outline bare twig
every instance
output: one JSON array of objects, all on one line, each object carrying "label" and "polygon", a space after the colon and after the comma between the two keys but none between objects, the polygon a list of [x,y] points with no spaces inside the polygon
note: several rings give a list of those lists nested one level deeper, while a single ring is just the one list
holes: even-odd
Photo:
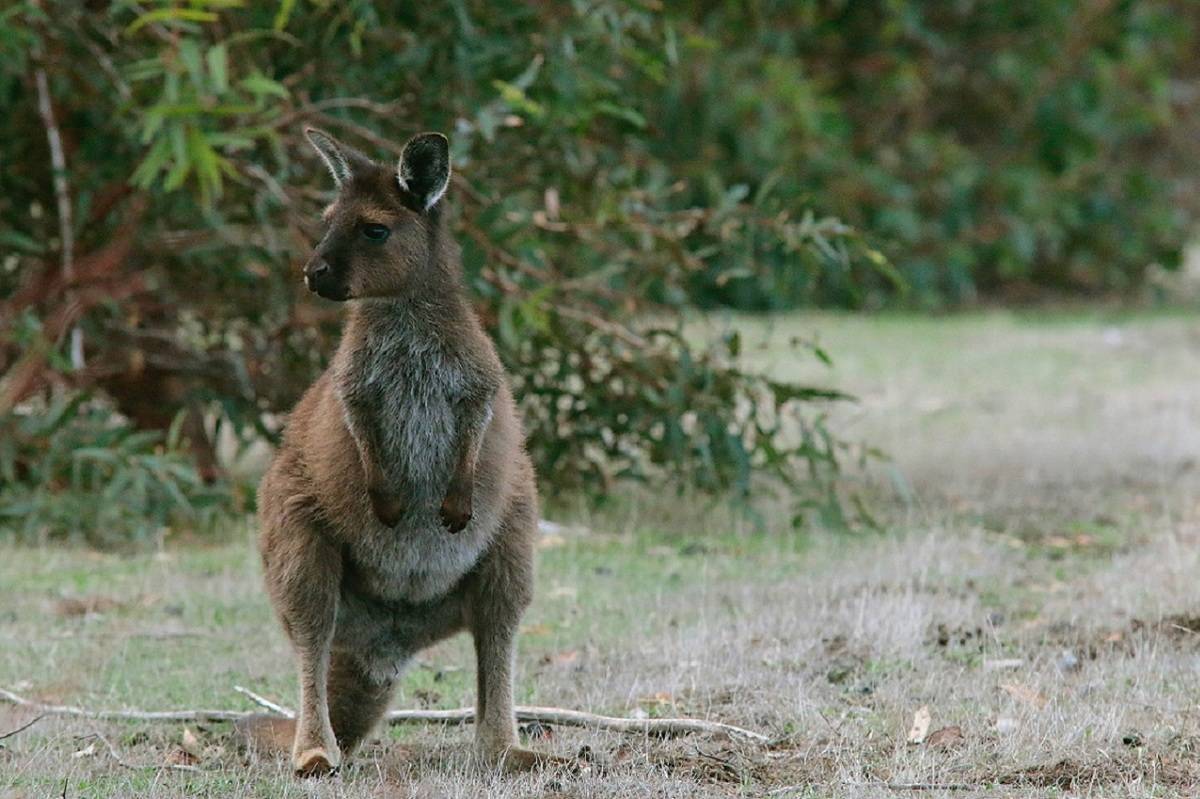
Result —
[{"label": "bare twig", "polygon": [[[732,738],[759,743],[770,743],[769,737],[753,731],[723,723],[689,718],[641,719],[613,717],[560,708],[533,706],[516,706],[515,713],[518,722],[537,722],[634,734],[662,736],[677,736],[695,733],[725,734]],[[392,710],[384,716],[388,724],[395,725],[410,723],[434,723],[451,724],[473,722],[474,708],[461,708],[452,710]]]},{"label": "bare twig", "polygon": [[31,720],[11,731],[6,733],[0,734],[0,741],[14,736],[33,726],[35,724],[44,718],[44,713],[35,717]]},{"label": "bare twig", "polygon": [[561,316],[579,321],[589,325],[598,331],[614,336],[634,348],[641,349],[647,346],[646,340],[622,325],[608,321],[595,314],[568,306],[560,305],[550,305],[551,309]]},{"label": "bare twig", "polygon": [[[612,717],[561,708],[530,706],[518,706],[515,710],[516,719],[521,722],[538,722],[635,734],[662,736],[677,736],[698,733],[727,735],[731,738],[758,743],[769,743],[771,739],[759,733],[724,723],[688,718],[662,719],[639,719]],[[0,687],[0,700],[37,710],[43,714],[111,721],[178,722],[206,722],[235,721],[259,714],[248,712],[216,710],[138,711],[95,711],[73,706],[40,704],[27,699]],[[452,710],[393,710],[386,715],[387,723],[394,725],[415,723],[456,724],[473,722],[474,708],[460,708]],[[239,689],[240,693],[286,717],[286,708],[244,689]]]},{"label": "bare twig", "polygon": [[88,738],[96,738],[102,742],[115,762],[121,767],[136,770],[161,770],[165,769],[195,772],[202,771],[198,767],[191,765],[174,763],[152,764],[138,764],[130,763],[123,759],[121,755],[114,745],[108,738],[98,731],[94,731],[89,735],[80,740]]},{"label": "bare twig", "polygon": [[30,708],[48,716],[52,715],[104,721],[186,722],[207,722],[236,721],[254,714],[245,712],[218,710],[144,711],[95,711],[73,706],[43,704],[26,699],[6,689],[0,688],[0,700],[16,705]]},{"label": "bare twig", "polygon": [[977,790],[978,786],[956,783],[865,783],[845,782],[844,785],[862,788],[878,788],[893,791],[962,791]]},{"label": "bare twig", "polygon": [[966,791],[977,790],[978,786],[955,783],[887,783],[881,786],[892,791]]},{"label": "bare twig", "polygon": [[[64,280],[70,284],[74,276],[74,240],[72,206],[67,177],[67,166],[60,131],[54,115],[46,70],[40,66],[35,71],[35,78],[38,94],[38,106],[45,130],[50,151],[53,174],[53,183],[57,206],[61,243],[61,269]],[[83,368],[83,347],[82,330],[77,324],[70,332],[70,353],[72,365],[76,370]]]},{"label": "bare twig", "polygon": [[242,694],[255,703],[280,715],[289,718],[294,718],[296,714],[292,709],[285,707],[241,686],[234,685],[234,690]]}]

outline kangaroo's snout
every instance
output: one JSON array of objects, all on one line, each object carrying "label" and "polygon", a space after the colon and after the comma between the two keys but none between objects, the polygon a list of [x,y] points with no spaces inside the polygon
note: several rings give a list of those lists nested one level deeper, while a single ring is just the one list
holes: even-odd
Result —
[{"label": "kangaroo's snout", "polygon": [[338,301],[347,299],[349,295],[348,288],[335,279],[334,272],[330,265],[320,254],[313,256],[305,266],[304,271],[305,286],[311,291],[324,298]]},{"label": "kangaroo's snout", "polygon": [[327,262],[320,258],[310,261],[305,270],[307,280],[316,280],[321,278],[329,272],[330,268]]}]

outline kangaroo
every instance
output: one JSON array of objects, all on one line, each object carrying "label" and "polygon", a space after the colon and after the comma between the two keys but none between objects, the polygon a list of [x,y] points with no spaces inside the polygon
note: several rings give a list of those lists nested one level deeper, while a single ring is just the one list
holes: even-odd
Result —
[{"label": "kangaroo", "polygon": [[268,594],[297,657],[301,698],[292,747],[292,765],[299,776],[321,775],[336,770],[384,714],[394,681],[417,652],[461,630],[472,634],[477,662],[476,751],[487,765],[516,771],[563,760],[517,747],[513,702],[515,640],[520,617],[531,600],[538,507],[533,468],[525,450],[521,423],[500,360],[465,294],[459,249],[445,229],[442,205],[451,174],[448,140],[438,132],[418,135],[405,144],[397,167],[383,166],[318,129],[304,131],[338,185],[337,199],[324,212],[325,233],[303,270],[307,289],[326,299],[349,304],[341,342],[328,367],[297,403],[258,494],[260,548]]}]

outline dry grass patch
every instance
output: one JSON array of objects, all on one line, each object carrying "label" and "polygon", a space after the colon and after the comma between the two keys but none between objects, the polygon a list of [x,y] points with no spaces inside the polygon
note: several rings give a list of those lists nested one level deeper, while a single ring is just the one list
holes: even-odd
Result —
[{"label": "dry grass patch", "polygon": [[[471,730],[459,727],[386,729],[336,780],[311,785],[294,781],[280,757],[254,754],[223,724],[184,731],[180,726],[120,725],[46,719],[0,744],[0,796],[109,796],[582,797],[1189,796],[1199,781],[1200,614],[1200,476],[1188,462],[1200,448],[1200,396],[1188,376],[1200,373],[1200,328],[1187,319],[1035,321],[986,316],[947,320],[794,319],[793,330],[817,326],[840,361],[829,381],[864,397],[844,421],[895,456],[858,477],[882,498],[886,533],[797,537],[773,519],[766,534],[697,503],[631,493],[602,514],[568,514],[594,532],[545,540],[537,599],[522,636],[518,701],[617,714],[692,715],[761,730],[775,741],[759,748],[711,737],[660,739],[556,728],[534,730],[535,744],[568,755],[588,746],[598,763],[583,773],[504,777],[477,772],[467,758]],[[98,707],[242,707],[234,683],[293,704],[291,658],[265,603],[249,540],[226,545],[120,558],[66,550],[5,549],[0,565],[8,606],[0,606],[0,684],[37,698]],[[471,702],[474,680],[469,642],[459,639],[430,650],[399,686],[396,707],[451,707]],[[25,712],[0,706],[0,734],[30,720]],[[793,366],[750,346],[747,351],[782,374]],[[929,712],[926,733],[910,744],[910,731],[921,708]]]}]

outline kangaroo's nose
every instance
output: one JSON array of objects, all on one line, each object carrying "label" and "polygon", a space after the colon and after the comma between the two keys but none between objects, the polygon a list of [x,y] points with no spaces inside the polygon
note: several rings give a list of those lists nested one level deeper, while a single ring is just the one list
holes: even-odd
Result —
[{"label": "kangaroo's nose", "polygon": [[306,264],[304,271],[304,276],[306,287],[311,291],[317,291],[317,281],[330,272],[330,266],[323,258],[315,257]]}]

